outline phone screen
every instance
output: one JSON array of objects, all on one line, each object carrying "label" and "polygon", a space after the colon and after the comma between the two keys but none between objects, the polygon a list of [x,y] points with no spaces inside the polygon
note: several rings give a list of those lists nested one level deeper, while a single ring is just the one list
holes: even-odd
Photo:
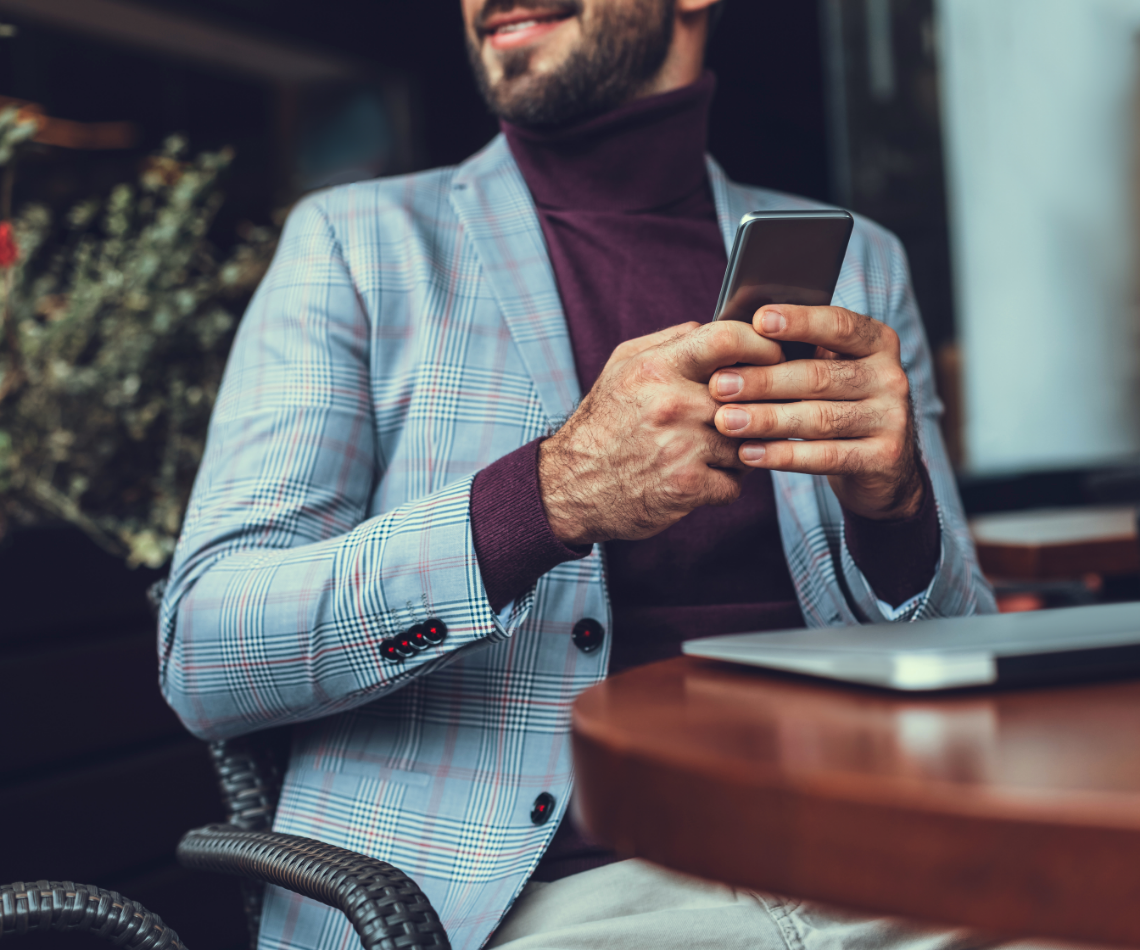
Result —
[{"label": "phone screen", "polygon": [[[756,310],[768,304],[784,303],[811,306],[831,304],[853,226],[853,217],[846,211],[808,211],[758,212],[744,216],[737,232],[713,320],[736,320],[751,323]],[[814,353],[814,345],[799,343],[782,343],[787,359],[810,358]]]}]

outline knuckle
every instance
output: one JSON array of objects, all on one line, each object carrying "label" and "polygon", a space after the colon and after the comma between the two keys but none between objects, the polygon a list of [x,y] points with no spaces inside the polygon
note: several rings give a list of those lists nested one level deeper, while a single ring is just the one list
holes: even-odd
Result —
[{"label": "knuckle", "polygon": [[863,341],[868,344],[873,345],[877,344],[881,339],[883,330],[887,328],[884,324],[867,315],[857,314],[858,331]]},{"label": "knuckle", "polygon": [[746,368],[742,371],[738,370],[745,379],[745,389],[738,399],[748,394],[749,398],[762,399],[767,398],[775,387],[775,381],[772,372],[764,367],[755,367],[753,368]]},{"label": "knuckle", "polygon": [[736,328],[732,325],[737,321],[717,321],[706,325],[702,332],[703,343],[710,350],[717,353],[723,352],[733,347],[736,337]]},{"label": "knuckle", "polygon": [[626,341],[619,344],[613,351],[611,360],[618,361],[623,361],[633,355],[635,351],[632,341]]},{"label": "knuckle", "polygon": [[677,501],[684,503],[700,497],[704,488],[705,480],[705,471],[700,471],[696,466],[686,466],[678,471],[671,480],[671,493]]},{"label": "knuckle", "polygon": [[683,465],[690,451],[688,443],[682,439],[670,439],[659,450],[658,460],[662,468],[667,471],[671,471],[673,467]]},{"label": "knuckle", "polygon": [[655,354],[643,355],[633,368],[633,375],[640,384],[663,383],[671,376],[668,365],[663,358]]},{"label": "knuckle", "polygon": [[837,446],[837,451],[839,455],[839,461],[838,466],[843,474],[852,475],[861,475],[865,468],[864,461],[858,452],[852,447],[848,446],[842,449]]},{"label": "knuckle", "polygon": [[899,364],[893,364],[883,372],[883,385],[886,392],[899,397],[904,398],[909,397],[910,387],[909,379],[904,369]]},{"label": "knuckle", "polygon": [[841,438],[853,433],[851,432],[858,428],[862,420],[862,415],[859,410],[847,405],[836,405],[832,411],[832,433]]},{"label": "knuckle", "polygon": [[739,443],[737,439],[715,434],[710,437],[707,447],[707,452],[710,458],[719,465],[731,465],[736,462]]},{"label": "knuckle", "polygon": [[727,506],[738,500],[742,493],[742,484],[740,480],[725,473],[725,477],[717,480],[709,490],[707,503],[714,506]]},{"label": "knuckle", "polygon": [[900,467],[905,460],[906,452],[906,446],[904,440],[897,438],[893,438],[886,441],[882,451],[883,459],[888,469],[894,470]]},{"label": "knuckle", "polygon": [[645,420],[651,425],[657,427],[665,427],[675,424],[683,417],[685,408],[683,401],[676,394],[667,391],[657,393],[646,401],[643,411]]},{"label": "knuckle", "polygon": [[836,325],[836,332],[839,339],[844,340],[853,340],[859,338],[859,319],[858,315],[848,310],[840,308],[835,308],[834,313]]},{"label": "knuckle", "polygon": [[866,368],[860,360],[829,360],[824,364],[834,382],[859,389],[866,377]]},{"label": "knuckle", "polygon": [[830,363],[838,361],[806,360],[801,362],[807,377],[806,381],[808,391],[814,395],[821,395],[829,390],[833,379],[838,373],[830,367]]},{"label": "knuckle", "polygon": [[822,435],[834,434],[839,427],[836,410],[825,404],[816,403],[810,405],[810,426],[818,433]]},{"label": "knuckle", "polygon": [[708,338],[698,331],[677,340],[675,344],[675,365],[683,371],[687,365],[700,363],[708,351]]},{"label": "knuckle", "polygon": [[829,434],[835,437],[842,438],[859,435],[861,429],[867,425],[867,413],[858,406],[846,403],[831,403],[826,410],[829,421]]},{"label": "knuckle", "polygon": [[771,433],[778,427],[780,423],[778,407],[769,405],[756,405],[751,408],[752,429],[755,434],[760,435]]},{"label": "knuckle", "polygon": [[865,362],[856,360],[842,361],[838,364],[844,367],[848,384],[854,389],[861,392],[865,392],[872,388],[874,378],[873,373]]}]

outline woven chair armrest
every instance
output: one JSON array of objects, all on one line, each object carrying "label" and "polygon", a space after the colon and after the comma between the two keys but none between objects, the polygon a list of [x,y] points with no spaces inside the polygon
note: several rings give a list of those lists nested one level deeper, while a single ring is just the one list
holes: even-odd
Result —
[{"label": "woven chair armrest", "polygon": [[186,950],[176,932],[164,924],[160,917],[136,902],[124,898],[116,892],[89,885],[41,880],[36,882],[19,882],[0,886],[0,940],[35,931],[78,931],[109,940],[127,950]]},{"label": "woven chair armrest", "polygon": [[276,809],[288,750],[288,733],[281,730],[271,730],[250,736],[212,742],[208,746],[226,813],[226,823],[249,831],[270,831]]},{"label": "woven chair armrest", "polygon": [[352,923],[366,950],[421,950],[449,948],[447,936],[436,912],[417,884],[398,869],[386,863],[309,838],[265,831],[248,831],[228,825],[212,825],[186,833],[178,847],[178,860],[186,868],[231,875],[276,885],[343,911]]}]

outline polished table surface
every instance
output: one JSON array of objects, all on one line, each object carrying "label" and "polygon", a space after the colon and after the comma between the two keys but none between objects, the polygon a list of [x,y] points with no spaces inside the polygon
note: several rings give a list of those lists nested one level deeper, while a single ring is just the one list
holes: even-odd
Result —
[{"label": "polished table surface", "polygon": [[995,513],[976,516],[969,522],[981,566],[988,576],[1009,580],[1031,581],[1074,580],[1088,574],[1124,575],[1140,573],[1140,556],[1135,505],[1043,509]]},{"label": "polished table surface", "polygon": [[875,912],[975,927],[988,931],[1140,946],[1140,681],[920,696],[835,685],[692,658],[678,658],[627,671],[583,693],[574,706],[573,729],[578,814],[596,838],[623,853],[731,884]]}]

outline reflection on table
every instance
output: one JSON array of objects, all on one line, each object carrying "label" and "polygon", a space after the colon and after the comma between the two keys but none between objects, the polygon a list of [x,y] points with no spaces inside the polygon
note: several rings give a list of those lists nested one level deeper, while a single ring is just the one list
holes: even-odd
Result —
[{"label": "reflection on table", "polygon": [[622,673],[585,692],[574,707],[577,808],[584,823],[603,844],[686,872],[738,885],[862,909],[1010,934],[1140,944],[1140,876],[1135,869],[1140,832],[1140,681],[923,697],[833,685],[683,657]]}]

